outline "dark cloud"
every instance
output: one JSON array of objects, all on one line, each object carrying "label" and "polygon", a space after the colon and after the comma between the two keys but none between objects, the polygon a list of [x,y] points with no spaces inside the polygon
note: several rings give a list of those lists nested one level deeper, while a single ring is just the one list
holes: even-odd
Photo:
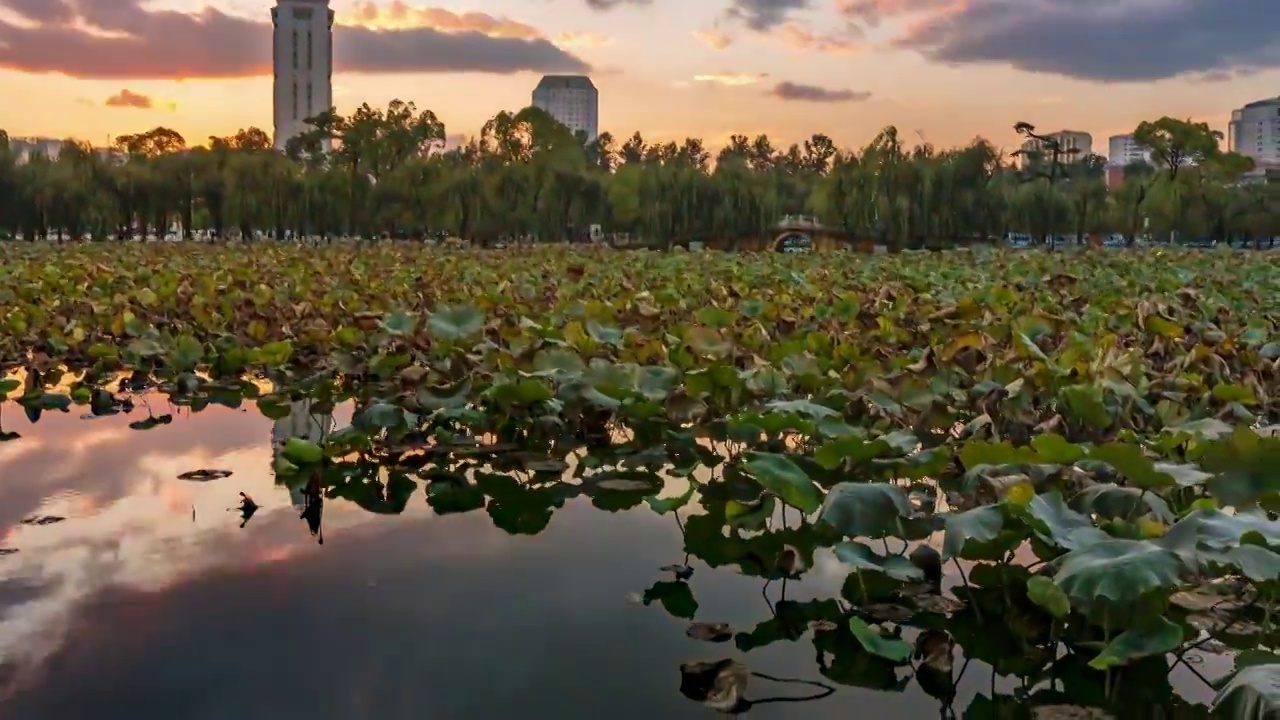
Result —
[{"label": "dark cloud", "polygon": [[148,96],[133,92],[127,89],[122,89],[119,93],[108,98],[105,102],[106,107],[124,108],[149,109],[153,107],[153,100]]},{"label": "dark cloud", "polygon": [[[968,0],[926,17],[896,44],[921,52],[927,59],[950,64],[989,63],[1007,64],[1017,69],[1099,81],[1151,81],[1189,74],[1222,77],[1280,66],[1280,2],[1273,0],[996,0]],[[880,0],[879,7],[901,4],[890,0]]]},{"label": "dark cloud", "polygon": [[811,85],[783,81],[777,84],[768,93],[774,97],[785,100],[830,103],[863,101],[870,98],[871,92],[842,89],[829,89]]},{"label": "dark cloud", "polygon": [[[0,0],[0,5],[19,14],[34,24],[29,28],[0,21],[0,68],[29,72],[55,72],[82,78],[108,79],[226,78],[271,74],[271,23],[228,15],[210,7],[194,14],[144,8],[139,0]],[[494,37],[478,32],[445,32],[434,28],[378,29],[342,25],[335,30],[334,66],[338,72],[377,73],[437,72],[585,72],[590,68],[580,59],[544,39]],[[85,32],[84,25],[104,32]]]},{"label": "dark cloud", "polygon": [[753,30],[764,31],[774,28],[784,23],[792,11],[808,9],[811,5],[811,0],[733,0],[733,4],[726,13],[731,17],[739,19]]}]

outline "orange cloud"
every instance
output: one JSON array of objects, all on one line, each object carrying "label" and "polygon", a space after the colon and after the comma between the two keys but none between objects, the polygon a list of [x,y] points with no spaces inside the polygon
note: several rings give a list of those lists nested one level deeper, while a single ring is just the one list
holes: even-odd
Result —
[{"label": "orange cloud", "polygon": [[562,48],[578,48],[593,49],[611,46],[615,44],[614,38],[599,33],[589,32],[568,32],[556,36],[554,40],[555,45]]},{"label": "orange cloud", "polygon": [[133,92],[127,89],[122,89],[119,93],[108,98],[105,102],[106,107],[120,108],[149,109],[153,108],[153,100],[148,96]]},{"label": "orange cloud", "polygon": [[717,50],[722,50],[728,47],[733,42],[733,38],[727,34],[719,31],[712,30],[710,31],[693,31],[692,36],[697,39],[710,48]]},{"label": "orange cloud", "polygon": [[713,73],[697,75],[693,77],[694,82],[705,83],[734,87],[753,85],[768,77],[767,73],[756,74],[734,73]]},{"label": "orange cloud", "polygon": [[820,52],[843,53],[850,53],[856,50],[857,46],[853,39],[834,35],[821,35],[816,33],[803,24],[796,22],[788,22],[776,31],[783,42],[795,48]]},{"label": "orange cloud", "polygon": [[358,26],[376,30],[433,29],[441,32],[454,33],[478,32],[490,37],[527,40],[542,39],[544,34],[532,26],[503,17],[497,17],[481,12],[468,12],[456,13],[442,8],[430,7],[415,7],[398,0],[386,5],[377,4],[364,0],[355,4],[350,12],[341,14],[338,19],[343,25]]}]

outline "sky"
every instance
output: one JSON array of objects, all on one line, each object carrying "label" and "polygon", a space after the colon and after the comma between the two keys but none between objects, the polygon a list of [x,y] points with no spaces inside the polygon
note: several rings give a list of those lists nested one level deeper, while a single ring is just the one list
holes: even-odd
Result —
[{"label": "sky", "polygon": [[[346,0],[330,0],[336,13],[334,103],[343,112],[400,98],[437,113],[451,136],[472,136],[493,114],[529,105],[531,91],[543,73],[589,73],[600,92],[600,126],[621,139],[638,130],[650,141],[700,137],[714,149],[731,135],[767,133],[780,146],[823,132],[845,147],[863,147],[883,127],[894,124],[905,138],[951,147],[982,136],[1005,148],[1015,146],[1014,122],[1028,121],[1042,131],[1069,129],[1091,132],[1098,152],[1106,153],[1106,138],[1165,115],[1205,121],[1224,132],[1232,109],[1280,92],[1280,0]],[[191,145],[253,125],[271,132],[271,0],[0,0],[0,127],[13,136],[75,137],[102,146],[112,137],[164,125],[182,133]]]}]

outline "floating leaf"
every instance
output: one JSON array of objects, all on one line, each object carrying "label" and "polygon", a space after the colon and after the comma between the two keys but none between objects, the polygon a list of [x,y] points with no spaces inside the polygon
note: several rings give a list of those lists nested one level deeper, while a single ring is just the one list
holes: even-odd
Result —
[{"label": "floating leaf", "polygon": [[206,469],[197,469],[199,470],[188,471],[178,475],[178,479],[191,481],[204,482],[226,478],[232,476],[233,472],[228,470]]},{"label": "floating leaf", "polygon": [[734,632],[733,627],[725,623],[693,623],[686,632],[687,636],[693,639],[706,642],[721,643],[732,639]]},{"label": "floating leaf", "polygon": [[872,654],[896,663],[904,663],[909,661],[914,651],[913,647],[901,639],[885,637],[877,628],[873,628],[860,618],[854,617],[849,620],[849,627],[855,637],[865,650]]},{"label": "floating leaf", "polygon": [[750,474],[767,490],[788,504],[807,513],[818,510],[822,506],[823,496],[821,491],[803,470],[786,457],[778,454],[757,452],[751,454],[744,468]]}]

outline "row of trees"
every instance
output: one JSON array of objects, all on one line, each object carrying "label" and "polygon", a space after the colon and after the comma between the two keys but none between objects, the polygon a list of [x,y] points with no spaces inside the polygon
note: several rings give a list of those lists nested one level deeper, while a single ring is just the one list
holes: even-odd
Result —
[{"label": "row of trees", "polygon": [[[1154,150],[1154,166],[1132,165],[1122,186],[1108,193],[1101,158],[1061,152],[1051,139],[1019,162],[980,139],[960,148],[940,149],[926,143],[911,146],[890,126],[860,150],[840,148],[822,133],[782,150],[768,136],[735,136],[715,154],[699,139],[649,143],[637,132],[622,143],[606,132],[589,143],[537,108],[496,115],[464,146],[444,152],[445,127],[433,113],[396,100],[383,111],[364,105],[347,117],[331,110],[309,120],[309,131],[291,141],[285,153],[274,152],[268,135],[255,127],[193,147],[180,134],[164,127],[118,138],[109,154],[69,140],[56,159],[35,156],[22,163],[0,131],[0,235],[27,238],[161,236],[177,222],[186,234],[204,228],[215,236],[322,235],[418,237],[440,233],[486,242],[514,236],[556,240],[579,237],[590,224],[664,243],[703,240],[737,241],[760,236],[783,214],[811,213],[857,237],[900,247],[969,242],[1021,231],[1036,236],[1106,234],[1225,238],[1280,236],[1280,201],[1273,186],[1238,183],[1252,165],[1249,159],[1219,150],[1221,136],[1202,124],[1168,118],[1140,125],[1137,139]],[[1018,132],[1037,138],[1033,127],[1020,122]]]}]

